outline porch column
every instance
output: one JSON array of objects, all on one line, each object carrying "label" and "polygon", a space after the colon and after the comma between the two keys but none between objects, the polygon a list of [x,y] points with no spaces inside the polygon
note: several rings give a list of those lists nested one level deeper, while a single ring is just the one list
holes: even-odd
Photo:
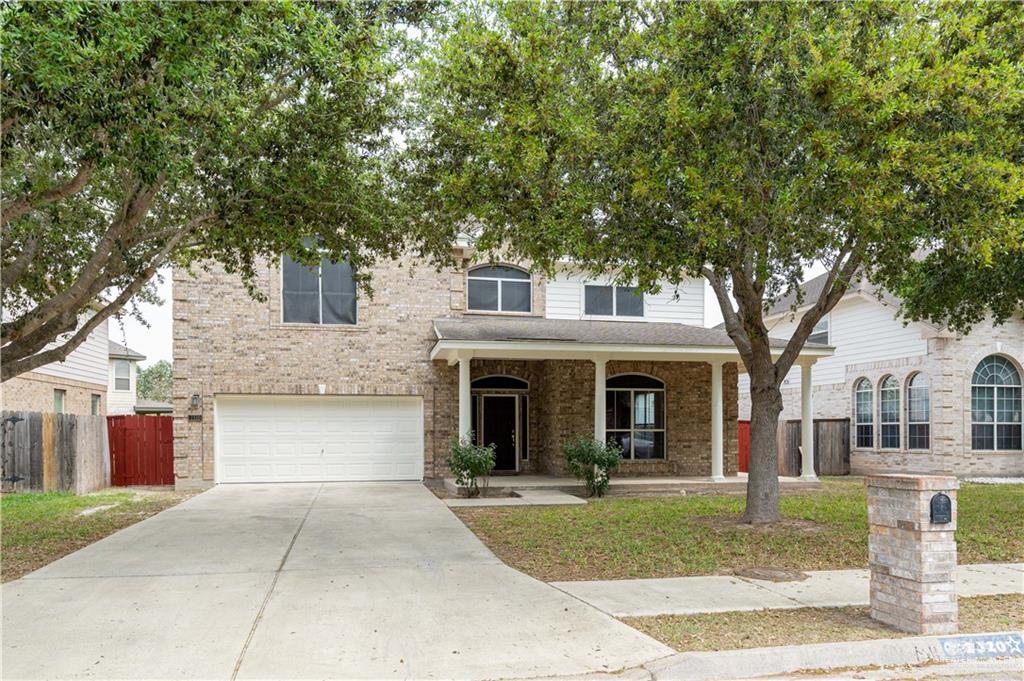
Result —
[{"label": "porch column", "polygon": [[467,437],[472,429],[471,416],[471,393],[470,364],[471,360],[470,356],[459,356],[458,361],[459,368],[458,411],[459,416],[458,435],[460,439]]},{"label": "porch column", "polygon": [[712,400],[711,419],[711,478],[715,481],[724,481],[723,414],[722,362],[711,362],[711,396]]},{"label": "porch column", "polygon": [[812,387],[812,362],[801,363],[801,479],[807,481],[816,481],[814,466],[814,452],[813,435],[814,431],[813,418]]},{"label": "porch column", "polygon": [[594,439],[599,442],[606,442],[606,367],[607,359],[603,357],[595,357],[593,361],[595,365],[594,422]]}]

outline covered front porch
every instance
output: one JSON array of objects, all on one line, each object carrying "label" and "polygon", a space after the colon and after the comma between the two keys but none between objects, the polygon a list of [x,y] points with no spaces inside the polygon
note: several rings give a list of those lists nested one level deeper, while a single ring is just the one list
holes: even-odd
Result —
[{"label": "covered front porch", "polygon": [[[481,443],[494,444],[497,458],[495,485],[501,475],[518,475],[517,487],[530,475],[532,484],[560,486],[565,475],[561,444],[579,434],[616,442],[623,448],[623,461],[615,473],[617,479],[656,478],[662,486],[677,477],[676,485],[729,484],[745,487],[745,481],[737,477],[737,375],[742,362],[725,331],[672,323],[650,323],[469,316],[435,321],[436,341],[430,358],[445,361],[456,372],[457,433]],[[831,353],[828,347],[811,347],[800,358],[803,379],[802,406],[806,425],[811,423],[810,369],[816,359]],[[812,430],[806,427],[802,433],[802,481],[814,481]]]}]

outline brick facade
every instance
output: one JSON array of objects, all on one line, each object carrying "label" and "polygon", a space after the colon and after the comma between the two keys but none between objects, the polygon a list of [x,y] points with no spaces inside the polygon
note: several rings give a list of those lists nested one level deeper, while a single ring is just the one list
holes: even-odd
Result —
[{"label": "brick facade", "polygon": [[[980,324],[967,336],[952,338],[933,337],[927,340],[927,354],[884,361],[846,365],[845,382],[813,387],[813,405],[815,418],[851,418],[851,444],[856,444],[852,431],[852,403],[855,386],[861,378],[870,379],[874,390],[875,437],[878,442],[878,391],[881,380],[888,375],[895,376],[901,387],[901,449],[858,448],[854,445],[851,450],[851,473],[857,475],[880,473],[916,473],[970,476],[1024,476],[1024,451],[976,451],[971,448],[971,378],[976,367],[985,357],[994,354],[1008,358],[1024,376],[1024,320],[1016,318],[997,328],[989,323]],[[925,373],[930,380],[931,446],[927,451],[906,449],[906,385],[910,377],[919,371]],[[784,404],[782,420],[800,418],[800,381],[789,381],[782,389]],[[741,416],[749,415],[749,395],[743,393],[739,398]]]},{"label": "brick facade", "polygon": [[[424,475],[428,478],[443,477],[447,448],[458,427],[458,367],[428,358],[435,341],[432,320],[466,314],[465,270],[440,270],[407,258],[381,263],[374,271],[372,298],[360,293],[357,326],[284,325],[281,321],[280,271],[268,263],[260,266],[257,288],[264,301],[251,299],[236,276],[229,275],[216,265],[190,274],[175,269],[173,283],[174,353],[175,472],[180,486],[205,486],[214,483],[214,399],[217,394],[348,395],[415,395],[424,399]],[[574,434],[592,432],[594,366],[591,362],[474,360],[471,365],[472,378],[494,374],[512,375],[529,381],[529,457],[520,472],[560,472],[562,440]],[[667,382],[667,456],[666,461],[626,463],[619,470],[620,475],[710,475],[710,366],[702,363],[608,362],[607,376],[628,372],[648,373]],[[733,363],[724,367],[725,470],[735,475],[737,463],[736,414],[736,367]],[[544,280],[534,275],[532,315],[544,315]],[[199,395],[199,407],[191,407],[191,396]]]},{"label": "brick facade", "polygon": [[[956,558],[956,492],[958,485],[955,477],[880,475],[867,478],[871,617],[905,631],[920,634],[947,634],[957,632],[958,614],[955,586]],[[951,522],[944,524],[931,523],[930,508],[933,496],[942,493],[950,499]]]},{"label": "brick facade", "polygon": [[32,372],[27,372],[2,383],[2,395],[3,409],[8,410],[43,412],[54,412],[54,389],[65,389],[64,413],[82,415],[90,415],[92,411],[92,395],[100,395],[100,403],[99,414],[106,414],[106,404],[107,386],[68,379]]}]

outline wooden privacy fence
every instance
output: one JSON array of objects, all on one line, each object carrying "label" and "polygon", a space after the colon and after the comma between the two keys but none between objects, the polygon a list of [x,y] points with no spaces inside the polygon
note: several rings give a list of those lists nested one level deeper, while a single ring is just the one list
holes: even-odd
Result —
[{"label": "wooden privacy fence", "polygon": [[106,424],[103,416],[77,415],[4,410],[0,421],[2,482],[2,491],[72,491],[81,495],[110,485],[110,475]]},{"label": "wooden privacy fence", "polygon": [[174,485],[173,436],[173,416],[163,416],[125,415],[107,417],[110,445],[112,484],[116,486],[155,485]]},{"label": "wooden privacy fence", "polygon": [[[849,419],[815,419],[813,433],[815,469],[816,475],[848,475],[850,471],[850,426]],[[799,419],[784,421],[780,421],[778,433],[779,465],[779,474],[785,476],[797,476],[801,474],[800,463],[801,423]]]}]

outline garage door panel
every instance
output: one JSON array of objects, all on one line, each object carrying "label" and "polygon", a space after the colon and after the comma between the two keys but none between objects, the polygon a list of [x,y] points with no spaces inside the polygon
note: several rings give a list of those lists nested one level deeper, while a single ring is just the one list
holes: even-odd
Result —
[{"label": "garage door panel", "polygon": [[420,397],[362,397],[218,396],[216,400],[217,476],[219,482],[353,481],[362,480],[421,480],[423,472],[422,406]]}]

